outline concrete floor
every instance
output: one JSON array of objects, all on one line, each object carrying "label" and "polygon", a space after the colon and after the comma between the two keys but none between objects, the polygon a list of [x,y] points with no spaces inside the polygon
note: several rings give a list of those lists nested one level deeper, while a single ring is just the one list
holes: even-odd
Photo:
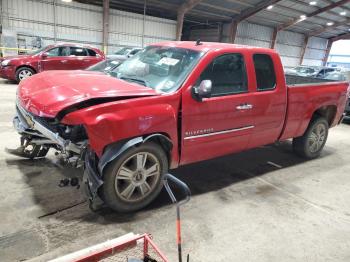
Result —
[{"label": "concrete floor", "polygon": [[[286,142],[278,146],[269,146],[197,164],[185,166],[173,172],[190,186],[194,198],[182,209],[184,253],[190,253],[191,261],[257,261],[261,262],[284,261],[350,261],[350,163],[348,159],[350,152],[350,125],[343,124],[330,132],[329,139],[322,156],[316,160],[306,162],[292,153],[290,143]],[[11,122],[14,112],[16,85],[1,81],[0,86],[0,202],[0,261],[16,261],[23,260],[44,261],[130,232],[139,233],[147,232],[152,234],[156,243],[171,261],[176,261],[175,228],[175,210],[164,191],[148,209],[132,214],[117,214],[106,208],[94,213],[90,211],[82,193],[78,189],[71,187],[61,188],[57,186],[61,177],[77,175],[81,172],[59,166],[52,153],[48,158],[32,161],[18,158],[6,153],[5,147],[15,148],[18,144],[18,136],[13,129]],[[281,166],[281,168],[268,164],[269,161]]]}]

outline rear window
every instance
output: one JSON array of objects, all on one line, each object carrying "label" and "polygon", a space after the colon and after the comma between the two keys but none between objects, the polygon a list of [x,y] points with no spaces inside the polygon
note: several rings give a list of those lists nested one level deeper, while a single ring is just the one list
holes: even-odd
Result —
[{"label": "rear window", "polygon": [[70,55],[73,56],[87,56],[87,53],[85,48],[77,47],[70,47]]},{"label": "rear window", "polygon": [[96,52],[95,51],[91,49],[87,49],[89,56],[96,56]]},{"label": "rear window", "polygon": [[254,54],[253,57],[254,64],[256,77],[257,85],[257,90],[260,91],[271,90],[275,88],[276,84],[276,79],[274,67],[273,62],[270,56],[265,54]]}]

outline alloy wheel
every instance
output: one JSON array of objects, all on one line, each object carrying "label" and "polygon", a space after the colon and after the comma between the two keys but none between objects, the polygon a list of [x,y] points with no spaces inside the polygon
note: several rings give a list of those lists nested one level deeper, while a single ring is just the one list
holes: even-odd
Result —
[{"label": "alloy wheel", "polygon": [[138,152],[125,160],[119,168],[115,177],[115,190],[117,195],[122,199],[127,202],[131,202],[140,201],[147,197],[155,188],[159,179],[161,175],[161,170],[160,163],[156,156],[149,152]]},{"label": "alloy wheel", "polygon": [[24,69],[19,72],[18,77],[21,81],[22,80],[28,77],[32,76],[32,72],[26,69]]},{"label": "alloy wheel", "polygon": [[310,152],[313,153],[317,152],[321,149],[325,142],[326,136],[326,126],[322,123],[320,123],[314,127],[308,139],[308,144]]}]

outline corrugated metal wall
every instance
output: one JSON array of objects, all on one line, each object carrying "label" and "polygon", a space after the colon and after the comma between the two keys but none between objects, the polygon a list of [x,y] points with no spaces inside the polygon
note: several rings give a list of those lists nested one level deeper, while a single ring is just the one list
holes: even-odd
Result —
[{"label": "corrugated metal wall", "polygon": [[325,56],[328,40],[326,39],[315,37],[313,37],[309,39],[307,47],[305,52],[304,59],[302,63],[304,65],[309,65],[322,66],[322,61]]},{"label": "corrugated metal wall", "polygon": [[[276,47],[276,51],[281,55],[282,62],[285,67],[293,67],[299,65],[305,36],[302,34],[289,31],[280,31],[277,36]],[[240,44],[270,48],[273,31],[273,28],[241,21],[238,26],[236,35],[235,44]],[[322,60],[324,56],[327,43],[326,39],[313,37],[309,39],[307,48],[304,57],[303,64],[308,65],[322,65]],[[192,30],[190,34],[197,37],[193,39],[209,39],[205,41],[217,41],[212,39],[217,39],[219,30],[213,29],[208,29],[207,32],[203,29],[199,30]],[[223,28],[222,42],[229,42],[229,37],[230,25],[226,23]],[[214,35],[215,31],[217,35]]]},{"label": "corrugated metal wall", "polygon": [[[7,30],[13,30],[17,32],[19,36],[26,38],[37,36],[44,38],[45,44],[49,44],[54,42],[55,38],[59,41],[87,43],[98,47],[102,46],[102,7],[73,2],[69,3],[63,3],[62,1],[46,0],[1,0],[3,12],[3,28]],[[145,45],[151,43],[169,40],[174,40],[176,36],[176,22],[171,20],[158,18],[149,16],[145,16],[145,28],[143,24],[144,19],[143,15],[120,11],[111,9],[110,15],[109,52],[126,45],[141,46],[143,41]],[[145,30],[143,39],[143,27]]]}]

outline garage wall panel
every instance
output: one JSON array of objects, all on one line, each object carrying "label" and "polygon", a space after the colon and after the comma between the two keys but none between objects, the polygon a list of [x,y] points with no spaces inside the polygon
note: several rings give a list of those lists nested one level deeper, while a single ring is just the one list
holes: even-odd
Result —
[{"label": "garage wall panel", "polygon": [[[45,45],[53,42],[55,37],[54,30],[56,24],[56,37],[58,42],[77,42],[90,44],[102,48],[103,7],[78,3],[74,1],[70,3],[65,3],[59,0],[56,0],[56,23],[54,20],[54,0],[0,0],[2,4],[3,14],[2,13],[3,28],[14,31],[21,37],[42,37]],[[112,51],[126,45],[138,46],[142,46],[142,41],[145,44],[176,39],[176,21],[148,16],[144,19],[143,15],[111,9],[110,16],[109,51]],[[145,20],[145,27],[142,26]],[[146,36],[143,38],[143,32]]]},{"label": "garage wall panel", "polygon": [[[147,45],[153,43],[165,41],[175,40],[176,36],[176,22],[172,20],[165,19],[148,16],[144,19],[143,15],[117,10],[111,10],[110,15],[110,31],[109,38],[110,50],[113,51],[119,48],[126,45],[137,46]],[[145,22],[145,26],[143,28],[143,22]],[[142,36],[144,32],[145,37]]]},{"label": "garage wall panel", "polygon": [[307,47],[305,51],[304,59],[302,63],[304,65],[322,66],[322,61],[325,56],[328,40],[326,39],[315,37],[313,37],[309,39],[309,41]]},{"label": "garage wall panel", "polygon": [[289,31],[280,31],[277,35],[276,45],[275,47],[276,51],[280,54],[283,66],[286,68],[298,66],[300,62],[300,60],[302,53],[302,48],[304,44],[305,36],[302,34]]}]

